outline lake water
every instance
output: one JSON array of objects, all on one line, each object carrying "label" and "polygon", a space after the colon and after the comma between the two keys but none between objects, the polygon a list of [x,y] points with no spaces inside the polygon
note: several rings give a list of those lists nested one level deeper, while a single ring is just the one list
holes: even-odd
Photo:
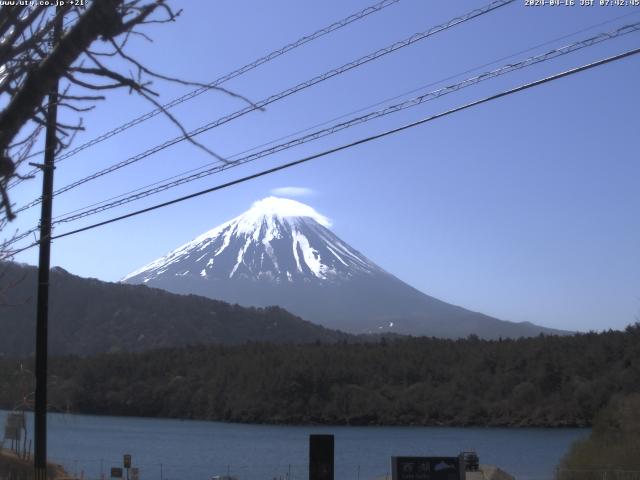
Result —
[{"label": "lake water", "polygon": [[[50,414],[48,418],[48,457],[64,465],[70,474],[98,480],[103,472],[108,479],[111,466],[122,466],[122,454],[132,454],[134,466],[140,467],[140,480],[209,480],[212,476],[229,474],[241,480],[301,480],[307,478],[308,435],[312,433],[330,433],[335,435],[336,480],[360,480],[377,479],[389,473],[390,457],[394,455],[457,455],[461,450],[473,448],[478,452],[481,463],[495,464],[522,480],[551,479],[557,463],[573,442],[589,435],[589,429],[521,429],[499,428],[401,427],[305,427],[249,425],[196,421],[60,414]],[[0,425],[4,425],[5,412],[0,412]],[[31,430],[32,418],[30,414],[28,420]]]}]

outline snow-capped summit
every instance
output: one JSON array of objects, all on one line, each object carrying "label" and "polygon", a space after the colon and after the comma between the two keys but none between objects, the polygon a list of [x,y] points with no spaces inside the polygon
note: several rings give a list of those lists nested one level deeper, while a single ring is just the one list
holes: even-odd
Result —
[{"label": "snow-capped summit", "polygon": [[328,228],[331,224],[328,218],[322,215],[309,206],[294,200],[275,197],[268,197],[254,203],[249,210],[237,217],[205,233],[158,259],[126,276],[122,281],[147,283],[162,277],[198,277],[205,280],[224,279],[268,280],[273,282],[324,281],[337,282],[348,278],[356,273],[369,274],[378,271],[379,267],[335,236]]},{"label": "snow-capped summit", "polygon": [[[419,335],[458,337],[473,334],[489,338],[536,335],[546,329],[532,325],[506,322],[442,302],[415,289],[384,270],[335,235],[330,229],[330,220],[309,206],[294,200],[275,197],[268,197],[254,203],[245,213],[208,231],[164,256],[127,275],[122,281],[129,283],[141,283],[178,293],[201,295],[247,306],[279,305],[307,320],[329,327],[357,333],[389,331]],[[402,239],[396,239],[399,248]]]},{"label": "snow-capped summit", "polygon": [[255,202],[252,207],[238,218],[242,217],[243,227],[248,228],[258,226],[264,218],[293,219],[299,217],[311,218],[323,226],[329,228],[331,224],[330,220],[311,207],[298,201],[279,197],[271,196]]}]

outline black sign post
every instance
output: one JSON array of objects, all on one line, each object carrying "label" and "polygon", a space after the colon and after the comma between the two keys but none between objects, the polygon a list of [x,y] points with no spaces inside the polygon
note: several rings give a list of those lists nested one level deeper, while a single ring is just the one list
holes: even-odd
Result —
[{"label": "black sign post", "polygon": [[392,457],[392,480],[464,480],[465,476],[464,461],[459,457]]},{"label": "black sign post", "polygon": [[334,480],[334,435],[311,434],[310,437],[309,464],[309,480]]}]

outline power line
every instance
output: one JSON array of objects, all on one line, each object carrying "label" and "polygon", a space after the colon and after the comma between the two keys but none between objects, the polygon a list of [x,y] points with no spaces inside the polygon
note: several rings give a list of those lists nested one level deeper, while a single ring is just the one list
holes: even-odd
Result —
[{"label": "power line", "polygon": [[[156,108],[125,123],[59,156],[56,162],[58,164],[84,150],[156,116],[166,110],[174,107],[184,102],[194,98],[230,80],[246,73],[301,46],[382,10],[387,7],[397,3],[401,0],[383,0],[355,13],[301,38],[278,49],[214,80],[206,86],[200,87],[165,104],[160,108]],[[17,179],[7,187],[11,188],[20,183],[22,179]],[[34,168],[28,175],[36,174],[38,170]],[[71,19],[65,26],[73,22]]]},{"label": "power line", "polygon": [[[610,32],[604,32],[594,36],[526,59],[464,80],[460,83],[427,93],[395,105],[386,108],[310,134],[287,143],[246,156],[234,161],[232,165],[220,167],[217,163],[211,168],[201,171],[204,167],[185,172],[181,175],[193,174],[179,179],[180,175],[142,187],[134,191],[80,208],[54,218],[54,224],[65,223],[113,208],[191,181],[197,180],[239,164],[243,164],[286,149],[293,147],[349,127],[367,121],[413,106],[489,79],[545,61],[636,31],[640,28],[640,22],[624,26]],[[11,238],[6,244],[14,244],[37,232],[39,228],[33,228]],[[239,154],[254,150],[260,147],[255,147]],[[151,189],[143,192],[139,192],[146,187]],[[520,52],[501,59],[516,56]],[[529,51],[539,46],[535,46],[524,51]],[[566,35],[559,38],[565,38],[571,35]],[[485,65],[498,63],[495,61]],[[301,132],[309,131],[312,127]],[[72,215],[77,212],[82,214]],[[551,43],[546,42],[542,46]]]},{"label": "power line", "polygon": [[[633,11],[580,29],[576,31],[555,38],[500,58],[449,76],[403,93],[360,108],[302,129],[238,152],[225,158],[230,161],[240,156],[259,149],[310,131],[356,114],[415,93],[442,83],[496,64],[500,62],[557,42],[627,17],[640,14],[640,12]],[[88,205],[84,206],[54,217],[54,219],[62,217],[127,196],[178,178],[204,169],[220,162],[211,162],[196,168],[190,169],[163,179]]]},{"label": "power line", "polygon": [[[640,11],[632,11],[625,14],[616,16],[606,20],[580,29],[572,32],[546,41],[528,48],[466,70],[427,84],[395,96],[338,116],[320,123],[255,146],[232,155],[226,158],[230,160],[244,154],[311,130],[352,115],[417,92],[424,89],[481,69],[494,65],[500,62],[554,43],[619,20],[628,17],[640,14]],[[174,179],[181,175],[194,172],[212,164],[210,163],[201,167],[195,168],[147,185],[90,205],[93,206],[134,193],[148,187],[156,185],[162,182]],[[25,157],[27,159],[44,152],[40,151]],[[69,213],[74,213],[82,209],[76,209]]]},{"label": "power line", "polygon": [[18,242],[34,234],[39,231],[39,227],[35,227],[16,235],[10,239],[0,244],[3,248]]},{"label": "power line", "polygon": [[[65,214],[54,219],[54,224],[69,222],[119,206],[191,181],[197,180],[232,167],[249,162],[336,132],[352,126],[414,106],[495,77],[558,57],[626,34],[638,31],[640,27],[640,22],[624,26],[610,32],[605,32],[571,44],[526,59],[464,80],[456,84],[427,93],[375,112],[370,113],[310,134],[259,152],[240,158],[229,166],[215,164],[214,167],[161,185],[158,182],[149,186],[154,188],[108,203],[111,199],[84,207]],[[10,244],[16,243],[36,232],[38,228],[33,228],[18,235],[10,240]],[[90,208],[98,205],[102,205],[97,208]],[[76,215],[72,215],[77,212],[83,212]],[[195,170],[202,170],[203,167]]]},{"label": "power line", "polygon": [[431,101],[453,92],[475,85],[484,81],[559,57],[608,40],[640,30],[640,22],[621,27],[611,32],[607,32],[540,54],[464,80],[456,84],[432,91],[390,106],[308,134],[263,150],[247,155],[229,164],[215,164],[210,168],[194,173],[112,201],[106,201],[78,209],[58,217],[53,223],[57,224],[70,222],[114,208],[146,197],[229,169],[335,133],[357,125]]},{"label": "power line", "polygon": [[[342,119],[347,117],[404,97],[445,82],[496,64],[517,56],[557,42],[627,17],[640,14],[640,11],[633,11],[589,26],[578,30],[544,42],[483,64],[429,83],[397,95],[357,109],[322,122],[255,146],[236,153],[226,158],[231,160],[245,154],[258,149],[312,130]],[[111,198],[106,201],[121,197],[127,194],[136,192],[148,186],[153,186],[165,181],[172,180],[182,174],[178,174],[165,179]],[[182,173],[184,175],[214,164],[210,163],[202,166]],[[93,206],[103,202],[99,202],[90,206]]]},{"label": "power line", "polygon": [[374,135],[291,162],[247,176],[213,187],[165,202],[117,217],[55,236],[51,239],[57,239],[85,231],[161,208],[241,183],[301,164],[322,157],[388,136],[452,114],[473,107],[562,78],[640,53],[640,47],[617,55],[572,69],[489,96],[423,119]]},{"label": "power line", "polygon": [[[447,22],[411,36],[401,41],[395,43],[303,82],[264,99],[235,112],[218,119],[189,132],[187,136],[182,135],[166,141],[143,152],[83,178],[56,190],[53,195],[58,195],[148,157],[185,140],[215,128],[291,95],[391,53],[472,19],[486,14],[499,8],[514,2],[516,0],[495,0],[489,4],[452,19]],[[39,198],[14,211],[18,213],[39,204],[42,199]]]},{"label": "power line", "polygon": [[[308,162],[315,159],[322,157],[385,137],[453,114],[489,102],[588,70],[629,57],[640,53],[640,47],[628,51],[546,77],[463,105],[371,136],[317,153],[300,159],[203,190],[126,214],[50,237],[53,240],[63,238],[136,216],[213,192],[220,190]],[[12,253],[16,254],[31,248],[40,242],[36,242]]]}]

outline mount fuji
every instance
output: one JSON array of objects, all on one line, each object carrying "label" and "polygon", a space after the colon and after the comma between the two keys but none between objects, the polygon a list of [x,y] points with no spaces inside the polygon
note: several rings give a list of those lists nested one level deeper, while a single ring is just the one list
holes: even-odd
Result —
[{"label": "mount fuji", "polygon": [[482,338],[515,337],[565,333],[525,322],[517,323],[504,321],[440,301],[417,290],[386,271],[339,238],[330,229],[329,220],[309,206],[294,200],[275,197],[269,197],[254,203],[249,210],[124,277],[122,282],[148,285],[181,294],[195,294],[246,306],[263,306],[278,305],[305,319],[327,327],[353,333],[393,333],[457,338],[475,334]]}]

